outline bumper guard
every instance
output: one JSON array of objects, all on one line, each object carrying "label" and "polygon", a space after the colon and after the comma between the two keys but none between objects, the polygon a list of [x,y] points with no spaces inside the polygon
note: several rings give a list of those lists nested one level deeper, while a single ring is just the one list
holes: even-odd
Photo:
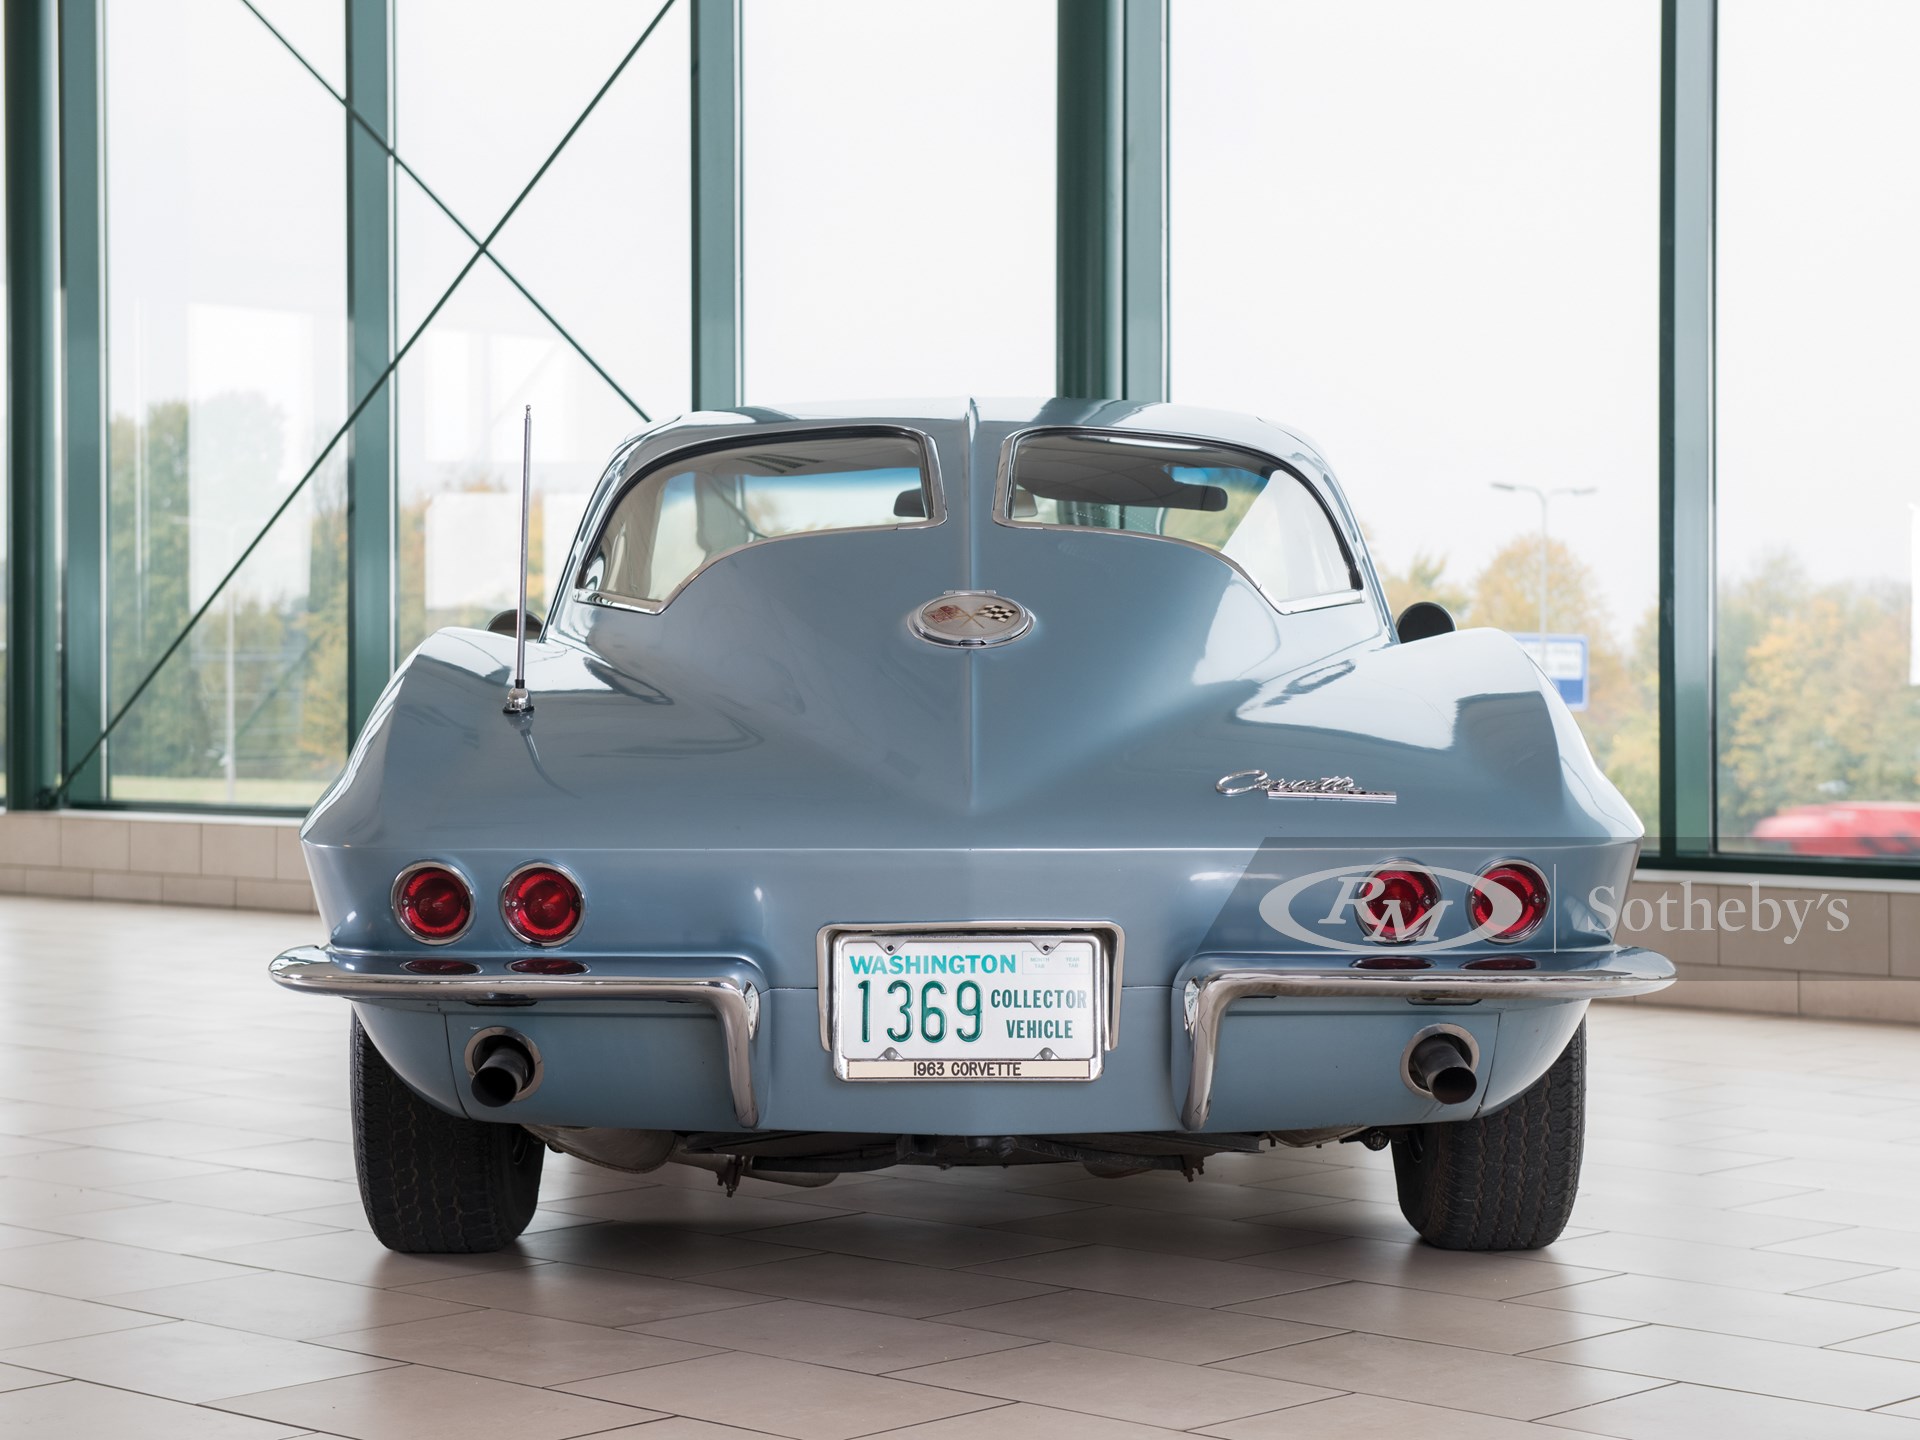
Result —
[{"label": "bumper guard", "polygon": [[1665,957],[1643,949],[1622,947],[1604,953],[1601,963],[1591,968],[1525,971],[1410,970],[1394,971],[1257,969],[1234,963],[1237,957],[1217,957],[1212,969],[1203,959],[1185,979],[1182,1000],[1192,1051],[1188,1089],[1182,1111],[1182,1123],[1189,1132],[1203,1129],[1209,1115],[1222,1019],[1234,1001],[1250,998],[1358,998],[1452,1005],[1488,1000],[1559,1001],[1617,998],[1658,991],[1672,982],[1675,968]]},{"label": "bumper guard", "polygon": [[736,1118],[743,1128],[756,1128],[759,1120],[750,1048],[759,1024],[760,996],[754,985],[737,976],[721,973],[672,977],[589,974],[558,976],[486,975],[429,976],[362,971],[343,966],[324,948],[306,945],[283,953],[270,964],[271,978],[290,989],[359,1001],[403,1001],[492,1006],[515,1006],[554,1001],[679,1001],[704,1005],[716,1015],[724,1037],[730,1093]]}]

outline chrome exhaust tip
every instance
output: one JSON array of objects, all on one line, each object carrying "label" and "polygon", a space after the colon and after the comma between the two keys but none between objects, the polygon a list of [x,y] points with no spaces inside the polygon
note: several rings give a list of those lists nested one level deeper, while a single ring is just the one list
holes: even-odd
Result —
[{"label": "chrome exhaust tip", "polygon": [[1467,1042],[1451,1031],[1439,1030],[1415,1038],[1405,1057],[1405,1076],[1411,1087],[1445,1105],[1463,1104],[1473,1099],[1479,1088],[1474,1056]]},{"label": "chrome exhaust tip", "polygon": [[524,1036],[500,1026],[476,1034],[467,1046],[466,1061],[470,1077],[469,1090],[475,1102],[486,1108],[497,1109],[522,1099],[537,1089],[542,1077],[542,1066],[538,1051]]}]

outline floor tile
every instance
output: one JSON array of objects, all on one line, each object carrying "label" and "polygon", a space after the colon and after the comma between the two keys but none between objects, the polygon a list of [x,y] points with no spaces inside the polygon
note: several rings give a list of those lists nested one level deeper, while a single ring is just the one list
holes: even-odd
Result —
[{"label": "floor tile", "polygon": [[1306,1384],[1229,1373],[1218,1367],[1203,1367],[1048,1342],[1027,1348],[902,1372],[902,1377],[971,1392],[1174,1429],[1187,1429],[1329,1397],[1333,1391]]},{"label": "floor tile", "polygon": [[115,1293],[251,1274],[246,1267],[199,1257],[186,1256],[97,1241],[74,1239],[0,1252],[0,1284],[88,1300]]},{"label": "floor tile", "polygon": [[1913,1324],[1832,1345],[1832,1349],[1916,1362],[1920,1362],[1920,1324]]},{"label": "floor tile", "polygon": [[1028,1343],[1015,1336],[867,1311],[780,1299],[746,1307],[652,1323],[641,1328],[646,1334],[803,1362],[876,1374],[1011,1348]]},{"label": "floor tile", "polygon": [[161,1119],[145,1119],[54,1133],[49,1137],[68,1144],[158,1156],[192,1158],[211,1152],[275,1142],[279,1137],[272,1134]]},{"label": "floor tile", "polygon": [[1771,1217],[1794,1217],[1809,1222],[1824,1222],[1828,1225],[1861,1226],[1897,1230],[1920,1230],[1920,1212],[1911,1202],[1911,1192],[1901,1195],[1833,1189],[1812,1191],[1751,1207],[1738,1213]]},{"label": "floor tile", "polygon": [[712,1354],[715,1347],[660,1336],[500,1310],[472,1310],[444,1317],[410,1321],[324,1337],[323,1344],[366,1354],[536,1386],[548,1386]]},{"label": "floor tile", "polygon": [[296,1140],[218,1151],[195,1156],[208,1163],[350,1182],[355,1178],[351,1146],[343,1142],[320,1140]]},{"label": "floor tile", "polygon": [[828,1218],[752,1232],[753,1239],[805,1249],[849,1254],[930,1266],[961,1267],[1059,1250],[1083,1241],[1051,1239],[1003,1230],[947,1224],[883,1214],[856,1214]]},{"label": "floor tile", "polygon": [[71,1237],[50,1231],[14,1226],[0,1225],[0,1251],[65,1240]]},{"label": "floor tile", "polygon": [[1237,1311],[1289,1320],[1334,1331],[1346,1330],[1511,1354],[1625,1328],[1636,1322],[1569,1312],[1542,1312],[1513,1304],[1395,1286],[1351,1282],[1250,1302],[1234,1307]]},{"label": "floor tile", "polygon": [[261,1171],[208,1168],[202,1173],[176,1178],[115,1184],[121,1192],[153,1200],[175,1202],[272,1216],[332,1204],[360,1204],[357,1186],[343,1182]]},{"label": "floor tile", "polygon": [[998,1224],[997,1230],[1067,1242],[1156,1251],[1205,1259],[1228,1260],[1276,1249],[1276,1229],[1267,1225],[1183,1215],[1170,1211],[1109,1206],[1100,1208]]},{"label": "floor tile", "polygon": [[1870,1306],[1920,1312],[1920,1270],[1895,1270],[1882,1271],[1855,1279],[1808,1287],[1793,1293],[1809,1298],[1829,1299]]},{"label": "floor tile", "polygon": [[880,1432],[867,1440],[1172,1440],[1182,1432],[1036,1405],[1015,1403],[924,1424]]},{"label": "floor tile", "polygon": [[566,1390],[802,1440],[841,1440],[992,1406],[994,1401],[948,1389],[765,1356],[732,1353],[572,1384]]},{"label": "floor tile", "polygon": [[636,1325],[676,1316],[726,1309],[752,1302],[751,1297],[713,1286],[562,1264],[543,1264],[408,1286],[409,1293],[459,1304],[489,1307],[608,1327]]},{"label": "floor tile", "polygon": [[672,1416],[654,1422],[602,1432],[594,1432],[591,1440],[765,1440],[766,1432],[747,1430],[682,1416]]},{"label": "floor tile", "polygon": [[21,1289],[0,1287],[0,1350],[160,1323],[162,1317],[112,1305]]},{"label": "floor tile", "polygon": [[322,1347],[189,1322],[170,1323],[6,1350],[0,1357],[10,1363],[193,1404],[247,1392],[262,1385],[292,1385],[388,1366],[391,1362]]},{"label": "floor tile", "polygon": [[62,1377],[50,1373],[7,1364],[0,1364],[0,1392],[10,1392],[45,1386],[62,1382]]},{"label": "floor tile", "polygon": [[1583,1366],[1596,1366],[1677,1381],[1857,1409],[1871,1409],[1920,1396],[1920,1363],[1652,1325],[1540,1350],[1537,1356]]},{"label": "floor tile", "polygon": [[474,1440],[475,1436],[510,1437],[514,1440],[567,1440],[657,1418],[659,1413],[560,1392],[423,1367],[407,1366],[231,1397],[221,1402],[221,1408],[298,1425],[357,1440]]},{"label": "floor tile", "polygon": [[1920,1422],[1773,1397],[1679,1383],[1553,1416],[1548,1425],[1627,1440],[1698,1440],[1704,1436],[1729,1436],[1744,1440],[1920,1440]]},{"label": "floor tile", "polygon": [[1247,1257],[1240,1264],[1271,1266],[1302,1275],[1318,1275],[1491,1299],[1505,1299],[1602,1277],[1605,1270],[1509,1255],[1436,1250],[1417,1243],[1398,1243],[1357,1238],[1289,1248],[1263,1257]]},{"label": "floor tile", "polygon": [[1777,1293],[1784,1293],[1870,1274],[1875,1267],[1847,1262],[1728,1247],[1609,1232],[1558,1242],[1537,1253],[1557,1263]]},{"label": "floor tile", "polygon": [[1621,1275],[1523,1297],[1519,1305],[1579,1312],[1802,1345],[1821,1346],[1898,1327],[1915,1317],[1899,1310],[1735,1289],[1730,1287],[1636,1275]]},{"label": "floor tile", "polygon": [[0,1134],[31,1135],[78,1129],[119,1122],[127,1117],[103,1110],[91,1110],[65,1106],[13,1100],[0,1100]]},{"label": "floor tile", "polygon": [[79,1237],[202,1256],[214,1250],[326,1234],[329,1229],[283,1218],[187,1204],[157,1202],[133,1208],[91,1212],[69,1217],[41,1217],[41,1226]]},{"label": "floor tile", "polygon": [[403,1292],[281,1272],[255,1271],[238,1276],[101,1297],[105,1303],[156,1316],[180,1318],[287,1339],[311,1339],[347,1330],[388,1325],[461,1313],[456,1305]]},{"label": "floor tile", "polygon": [[1225,1362],[1215,1368],[1271,1376],[1336,1391],[1349,1390],[1520,1420],[1531,1419],[1655,1386],[1661,1381],[1632,1374],[1611,1372],[1595,1363],[1574,1365],[1373,1335],[1348,1334]]},{"label": "floor tile", "polygon": [[[1036,1194],[1075,1202],[1168,1212],[1175,1215],[1226,1220],[1236,1220],[1290,1208],[1276,1194],[1236,1184],[1188,1181],[1175,1174],[1159,1172],[1111,1180],[1092,1178],[1053,1185]],[[1353,1173],[1342,1168],[1328,1171],[1329,1180],[1346,1182]],[[1310,1204],[1326,1197],[1318,1195]]]},{"label": "floor tile", "polygon": [[1886,1268],[1920,1269],[1920,1230],[1870,1228],[1862,1226],[1837,1230],[1771,1245],[1765,1253],[1812,1256]]},{"label": "floor tile", "polygon": [[1385,1440],[1396,1435],[1415,1440],[1551,1440],[1537,1426],[1493,1416],[1363,1394],[1349,1394],[1198,1430],[1196,1434],[1226,1440]]},{"label": "floor tile", "polygon": [[339,1231],[308,1237],[239,1246],[209,1253],[215,1258],[239,1265],[291,1272],[364,1285],[387,1287],[425,1283],[433,1280],[522,1268],[541,1263],[535,1256],[511,1250],[488,1254],[435,1255],[407,1255],[389,1251],[366,1231]]},{"label": "floor tile", "polygon": [[1583,1192],[1573,1210],[1573,1226],[1583,1230],[1607,1230],[1693,1243],[1752,1248],[1822,1234],[1835,1228],[1834,1224],[1748,1210],[1734,1210]]},{"label": "floor tile", "polygon": [[670,1278],[677,1278],[801,1257],[811,1252],[807,1249],[763,1242],[751,1233],[719,1235],[669,1224],[645,1225],[616,1222],[591,1222],[524,1235],[516,1246],[521,1253],[547,1260]]},{"label": "floor tile", "polygon": [[556,1199],[548,1202],[553,1209],[594,1219],[680,1226],[721,1234],[780,1226],[821,1218],[824,1211],[839,1208],[738,1195],[729,1198],[723,1191],[692,1190],[669,1186],[652,1185],[642,1188],[624,1189]]},{"label": "floor tile", "polygon": [[1110,1294],[1071,1290],[942,1316],[945,1325],[972,1326],[1005,1334],[1199,1365],[1322,1337],[1337,1332],[1323,1326]]},{"label": "floor tile", "polygon": [[129,1195],[140,1195],[131,1185],[183,1177],[214,1175],[233,1172],[195,1160],[100,1148],[71,1146],[63,1149],[16,1156],[0,1167],[7,1175],[61,1185],[113,1189]]},{"label": "floor tile", "polygon": [[[935,1186],[913,1181],[879,1178],[846,1193],[829,1189],[794,1192],[794,1203],[843,1208],[953,1224],[983,1226],[1086,1208],[1086,1202],[1021,1191]],[[1116,1191],[1108,1197],[1116,1202],[1122,1197]]]},{"label": "floor tile", "polygon": [[38,1218],[63,1218],[98,1210],[134,1207],[150,1203],[138,1197],[75,1185],[11,1177],[0,1178],[0,1223],[27,1224]]},{"label": "floor tile", "polygon": [[1036,1295],[1050,1287],[973,1271],[945,1270],[836,1254],[822,1254],[804,1258],[701,1275],[701,1284],[741,1291],[918,1318]]},{"label": "floor tile", "polygon": [[1324,1277],[1291,1273],[1277,1268],[1121,1249],[1108,1246],[1083,1247],[980,1267],[975,1273],[1052,1286],[1060,1286],[1207,1307],[1220,1306],[1328,1283]]},{"label": "floor tile", "polygon": [[164,1440],[286,1440],[309,1432],[302,1427],[259,1420],[80,1381],[67,1382],[0,1394],[0,1435],[28,1440]]}]

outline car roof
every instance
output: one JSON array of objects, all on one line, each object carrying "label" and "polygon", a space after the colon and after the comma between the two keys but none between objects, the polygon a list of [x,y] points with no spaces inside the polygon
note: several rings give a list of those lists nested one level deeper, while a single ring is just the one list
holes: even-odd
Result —
[{"label": "car roof", "polygon": [[1299,431],[1245,413],[1163,402],[1107,399],[996,397],[955,397],[828,401],[696,411],[634,433],[619,448],[647,451],[753,434],[761,429],[875,423],[934,431],[962,424],[1005,433],[1035,425],[1127,430],[1198,437],[1246,446],[1297,464],[1304,462],[1331,478],[1317,446]]}]

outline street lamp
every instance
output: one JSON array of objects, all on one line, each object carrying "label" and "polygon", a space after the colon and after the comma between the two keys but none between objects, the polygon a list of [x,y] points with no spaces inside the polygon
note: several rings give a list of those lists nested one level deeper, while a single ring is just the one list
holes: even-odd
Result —
[{"label": "street lamp", "polygon": [[1538,634],[1539,657],[1542,670],[1546,668],[1548,624],[1549,580],[1548,541],[1550,499],[1556,496],[1583,496],[1595,493],[1594,486],[1546,488],[1502,482],[1490,482],[1492,488],[1503,491],[1531,493],[1539,500],[1541,517],[1539,617]]}]

